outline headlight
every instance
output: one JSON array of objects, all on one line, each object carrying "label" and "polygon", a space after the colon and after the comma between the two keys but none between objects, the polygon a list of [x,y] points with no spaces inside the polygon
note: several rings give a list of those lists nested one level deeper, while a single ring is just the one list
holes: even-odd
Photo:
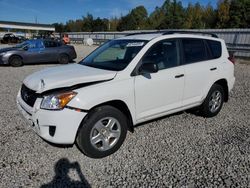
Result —
[{"label": "headlight", "polygon": [[69,92],[66,92],[55,94],[44,96],[44,97],[41,104],[41,109],[54,110],[58,110],[62,109],[75,97],[77,93],[72,91],[67,91]]}]

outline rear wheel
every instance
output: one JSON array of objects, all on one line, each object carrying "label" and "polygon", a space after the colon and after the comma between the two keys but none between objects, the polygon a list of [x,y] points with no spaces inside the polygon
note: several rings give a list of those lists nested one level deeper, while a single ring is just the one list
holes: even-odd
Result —
[{"label": "rear wheel", "polygon": [[224,99],[224,91],[222,86],[217,84],[214,84],[211,88],[205,100],[201,106],[200,111],[201,115],[205,117],[212,117],[217,115],[220,111],[223,105]]},{"label": "rear wheel", "polygon": [[123,142],[126,136],[127,132],[127,121],[125,116],[122,112],[115,108],[111,106],[102,106],[93,110],[87,117],[82,124],[77,136],[77,140],[76,141],[79,149],[86,155],[93,158],[100,158],[105,157],[113,153],[119,149]]},{"label": "rear wheel", "polygon": [[21,57],[18,56],[14,56],[10,58],[9,63],[11,66],[15,67],[19,67],[23,65],[23,62]]},{"label": "rear wheel", "polygon": [[59,63],[64,64],[68,64],[69,62],[69,56],[66,54],[61,54],[59,57],[59,61],[58,59]]}]

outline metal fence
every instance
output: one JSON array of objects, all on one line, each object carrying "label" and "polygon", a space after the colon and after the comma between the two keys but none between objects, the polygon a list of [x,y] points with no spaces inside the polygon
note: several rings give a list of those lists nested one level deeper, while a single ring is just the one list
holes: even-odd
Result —
[{"label": "metal fence", "polygon": [[[202,29],[198,30],[188,30],[191,31],[198,31],[212,33],[217,34],[219,38],[220,38],[224,39],[227,45],[229,51],[233,52],[235,56],[244,57],[250,57],[250,29]],[[74,43],[85,43],[88,38],[92,38],[95,44],[99,45],[100,44],[108,40],[122,37],[128,34],[134,33],[137,32],[151,32],[156,30],[150,30],[145,31],[141,30],[142,31],[136,31],[114,32],[69,32],[68,34],[73,44]],[[163,30],[166,31],[172,31],[170,30]]]}]

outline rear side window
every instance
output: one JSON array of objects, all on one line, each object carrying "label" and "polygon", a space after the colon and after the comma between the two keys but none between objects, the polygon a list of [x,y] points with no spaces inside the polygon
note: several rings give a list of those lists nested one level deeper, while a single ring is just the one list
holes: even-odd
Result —
[{"label": "rear side window", "polygon": [[207,40],[206,41],[209,47],[211,53],[212,59],[215,59],[221,57],[222,51],[221,43],[219,41]]},{"label": "rear side window", "polygon": [[44,45],[46,48],[57,47],[59,46],[57,42],[53,41],[44,41]]},{"label": "rear side window", "polygon": [[193,63],[196,62],[203,61],[208,59],[207,57],[206,48],[204,43],[202,39],[182,39],[183,51],[185,60],[185,64]]}]

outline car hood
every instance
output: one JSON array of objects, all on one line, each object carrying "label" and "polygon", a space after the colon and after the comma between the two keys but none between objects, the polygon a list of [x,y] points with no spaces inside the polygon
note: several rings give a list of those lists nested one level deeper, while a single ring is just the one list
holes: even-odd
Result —
[{"label": "car hood", "polygon": [[25,78],[23,82],[27,87],[37,92],[38,93],[42,93],[42,92],[54,89],[66,87],[70,87],[75,85],[93,82],[102,81],[113,79],[116,75],[117,72],[113,71],[104,70],[90,67],[78,64],[74,64],[64,65],[48,68],[34,73]]},{"label": "car hood", "polygon": [[9,48],[4,48],[0,49],[0,53],[12,51],[23,51],[23,49],[22,48],[12,47],[7,47]]},{"label": "car hood", "polygon": [[0,49],[0,53],[6,52],[14,50],[16,50],[16,48],[11,47],[9,48],[4,48]]}]

